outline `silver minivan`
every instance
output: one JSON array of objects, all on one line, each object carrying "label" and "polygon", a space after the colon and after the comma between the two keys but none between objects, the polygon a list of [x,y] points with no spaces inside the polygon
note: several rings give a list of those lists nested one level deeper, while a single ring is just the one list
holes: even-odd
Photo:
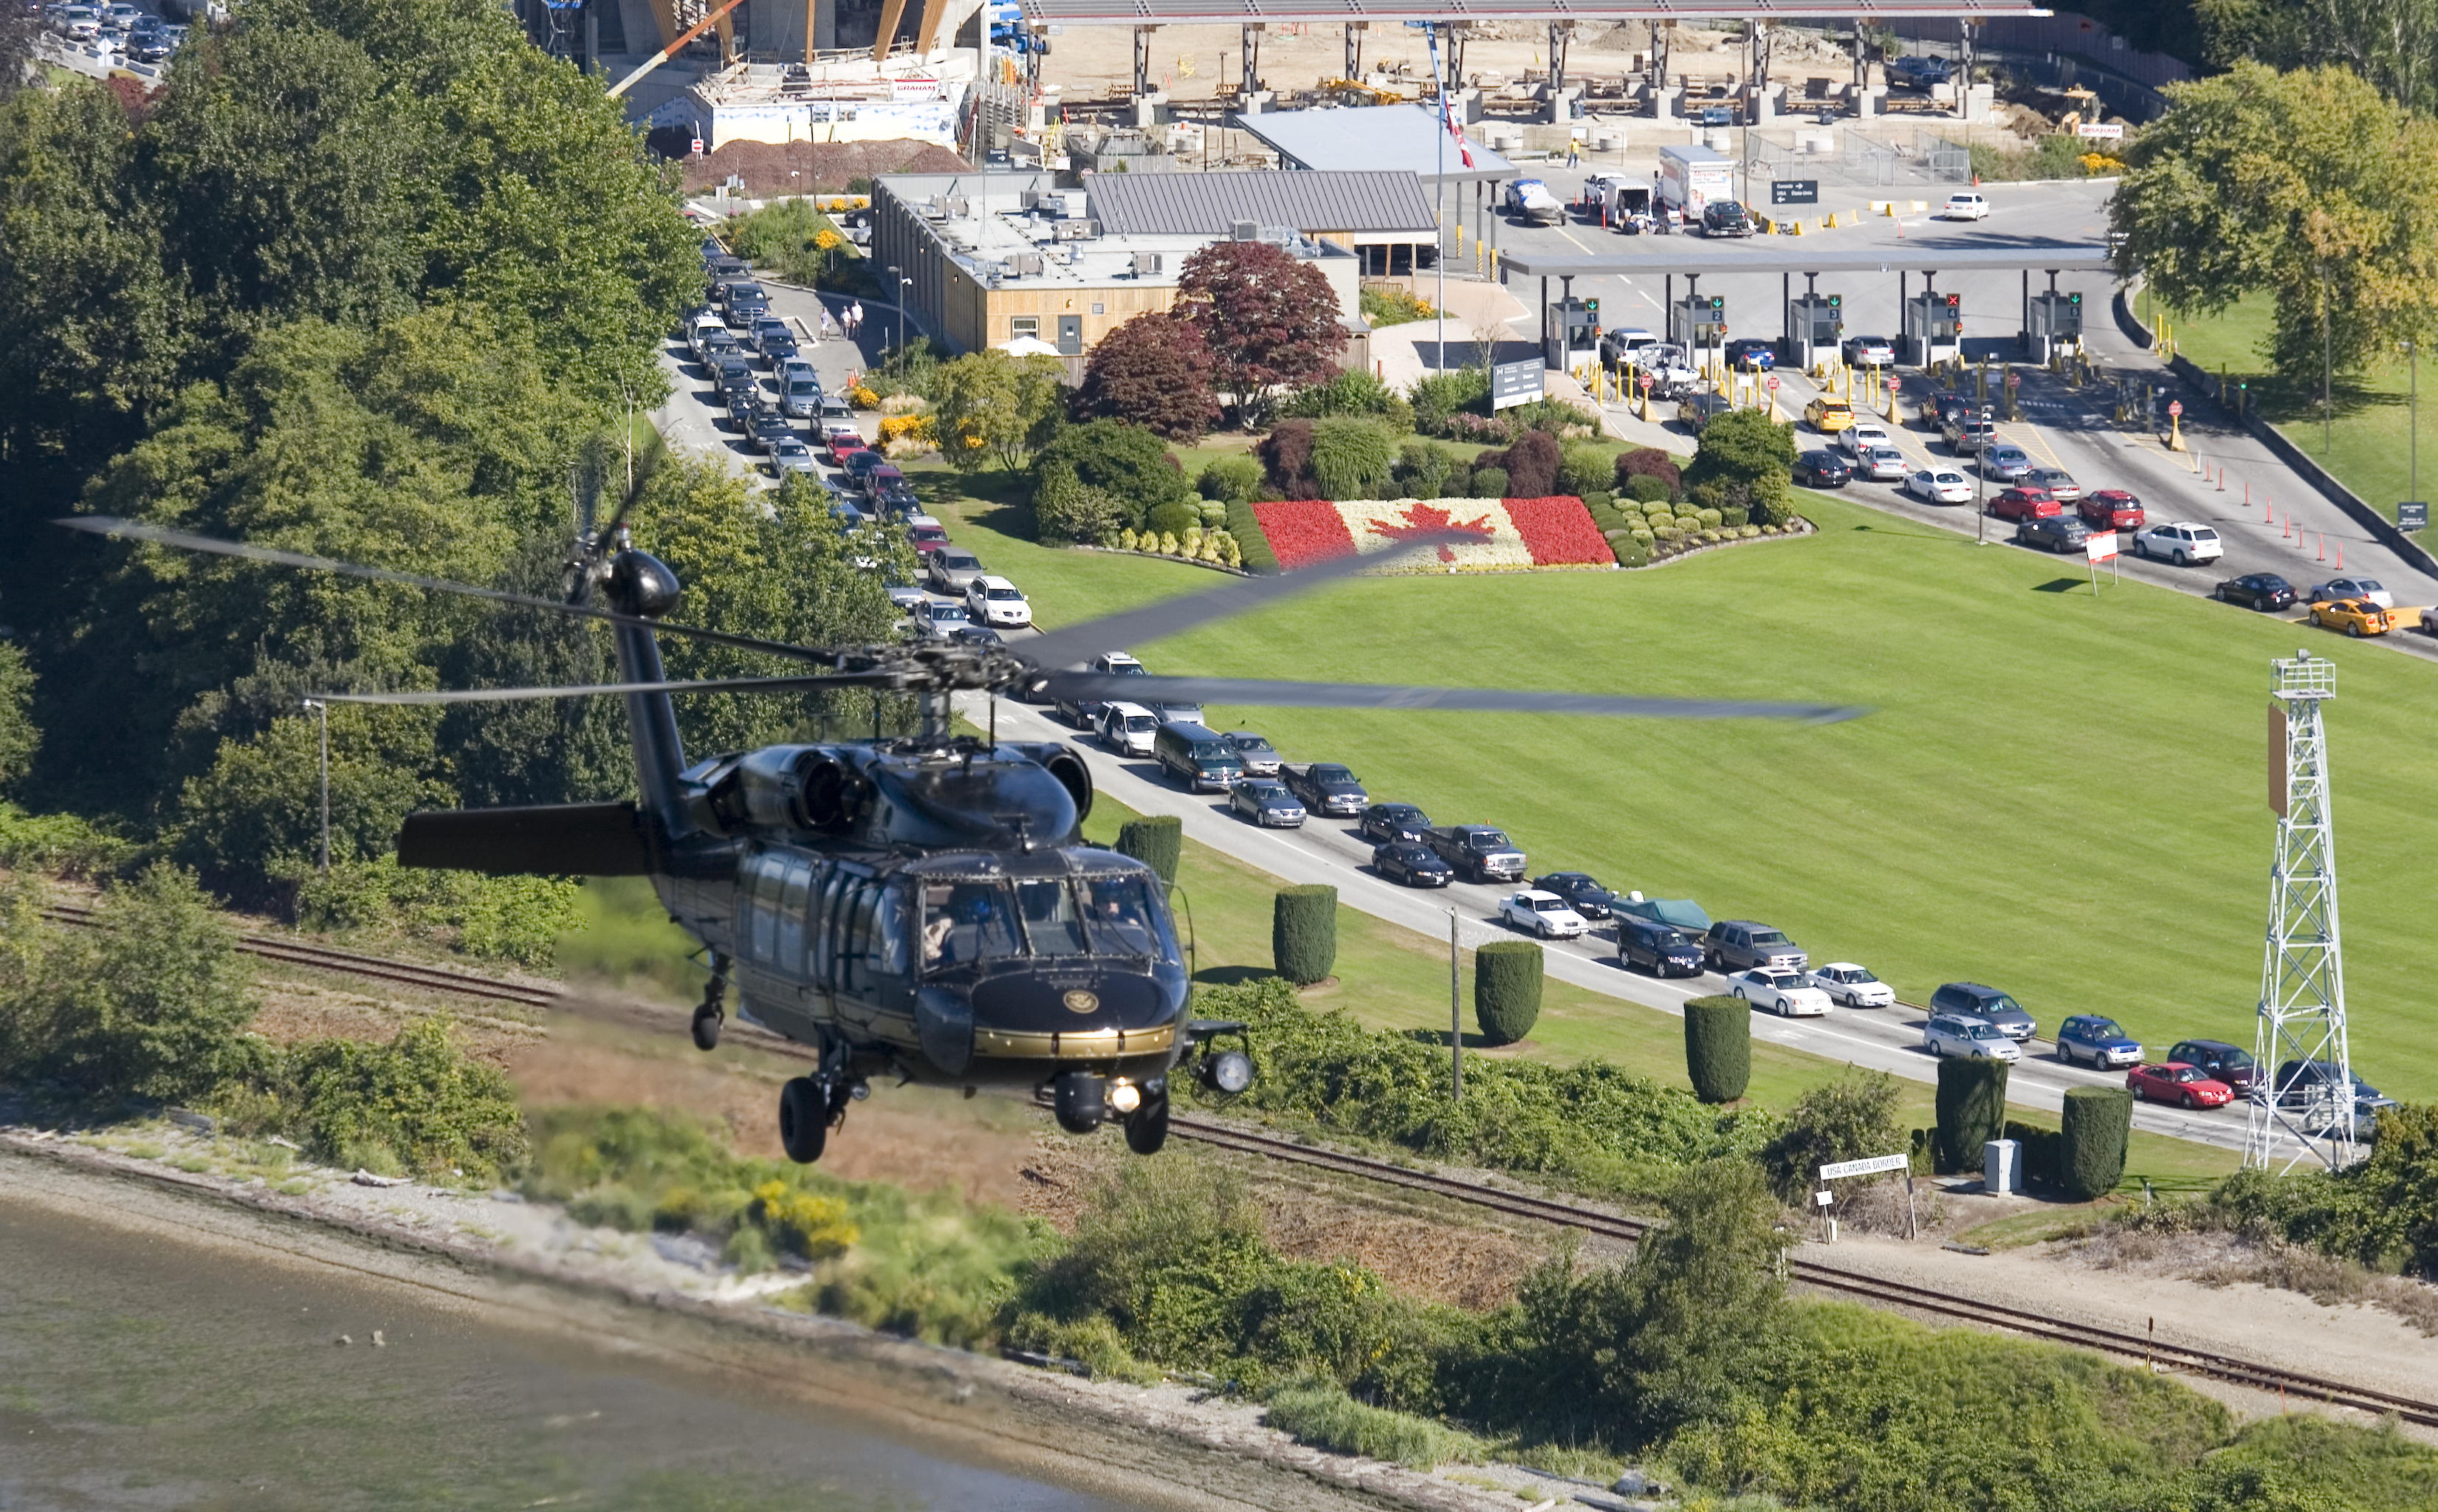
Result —
[{"label": "silver minivan", "polygon": [[781,407],[786,414],[793,418],[812,418],[818,415],[823,397],[823,391],[810,363],[791,360],[784,364],[778,378]]},{"label": "silver minivan", "polygon": [[1923,1044],[1934,1056],[1995,1060],[2011,1063],[2020,1059],[2022,1052],[2016,1042],[1988,1021],[1965,1015],[1938,1014],[1928,1020],[1923,1032]]}]

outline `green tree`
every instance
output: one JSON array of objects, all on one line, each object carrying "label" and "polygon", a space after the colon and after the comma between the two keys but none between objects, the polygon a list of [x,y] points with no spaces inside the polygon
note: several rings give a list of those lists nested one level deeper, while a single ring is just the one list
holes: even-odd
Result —
[{"label": "green tree", "polygon": [[19,646],[0,641],[0,792],[5,792],[25,774],[39,746],[40,734],[29,714],[35,678]]},{"label": "green tree", "polygon": [[[2438,5],[2429,0],[2324,0],[2309,5],[2281,4],[2273,0],[2186,0],[2196,23],[2182,44],[2160,48],[2187,56],[2198,49],[2217,68],[2232,68],[2250,61],[2280,71],[2327,66],[2349,69],[2400,107],[2425,114],[2438,108]],[[2164,7],[2170,15],[2183,5]]]},{"label": "green tree", "polygon": [[1538,1020],[1546,968],[1541,945],[1530,941],[1502,941],[1484,944],[1475,952],[1475,994],[1477,1024],[1485,1040],[1492,1045],[1510,1045],[1526,1039]]},{"label": "green tree", "polygon": [[1273,942],[1274,967],[1281,976],[1300,986],[1326,980],[1334,965],[1337,890],[1327,885],[1298,885],[1281,888],[1274,897]]},{"label": "green tree", "polygon": [[1384,496],[1398,456],[1396,437],[1386,424],[1376,419],[1348,416],[1334,416],[1314,421],[1310,467],[1324,496],[1333,499],[1370,499]]},{"label": "green tree", "polygon": [[2001,1137],[2004,1127],[2008,1064],[1995,1060],[1956,1058],[1939,1061],[1935,1097],[1937,1154],[1940,1169],[1949,1171],[1968,1171],[1981,1169],[1986,1144]]},{"label": "green tree", "polygon": [[1035,463],[1036,480],[1063,467],[1071,471],[1083,485],[1099,490],[1119,501],[1126,513],[1126,523],[1139,529],[1157,506],[1192,499],[1192,490],[1176,461],[1157,436],[1145,429],[1113,420],[1094,420],[1063,429],[1041,451]]},{"label": "green tree", "polygon": [[934,424],[943,454],[959,469],[969,473],[993,461],[1009,473],[1020,472],[1055,432],[1064,412],[1063,366],[1056,359],[1036,355],[1019,359],[996,348],[970,353],[940,366],[932,381]]},{"label": "green tree", "polygon": [[[317,858],[321,824],[320,732],[315,715],[282,715],[252,740],[223,740],[213,766],[185,784],[179,830],[179,856],[250,901],[260,900],[271,879],[298,874]],[[404,816],[416,808],[450,806],[454,790],[433,771],[433,735],[438,711],[334,704],[328,709],[331,850],[334,860],[364,860],[392,851]]]},{"label": "green tree", "polygon": [[1738,410],[1715,416],[1703,428],[1693,462],[1683,473],[1684,486],[1706,507],[1748,510],[1754,520],[1783,524],[1791,505],[1791,471],[1795,450],[1793,425],[1772,422],[1764,411]]},{"label": "green tree", "polygon": [[1904,1140],[1897,1115],[1900,1088],[1892,1075],[1851,1070],[1836,1080],[1807,1090],[1789,1113],[1785,1128],[1761,1151],[1761,1162],[1777,1200],[1792,1204],[1802,1202],[1814,1187],[1821,1165],[1870,1156],[1901,1152]]},{"label": "green tree", "polygon": [[298,1047],[288,1069],[311,1154],[333,1165],[444,1179],[455,1176],[492,1182],[522,1161],[529,1144],[521,1111],[505,1073],[465,1053],[454,1027],[437,1014],[410,1021],[386,1046],[347,1039],[322,1040]]},{"label": "green tree", "polygon": [[240,1068],[244,1056],[239,1032],[256,1012],[250,962],[237,951],[237,935],[186,871],[158,863],[102,895],[94,931],[54,953],[48,989],[56,1013],[49,1070],[90,1092],[170,1099],[198,1097]]},{"label": "green tree", "polygon": [[1710,995],[1688,999],[1685,1006],[1684,1029],[1688,1076],[1697,1097],[1705,1103],[1723,1103],[1742,1099],[1749,1083],[1751,1011],[1744,999],[1724,995]]},{"label": "green tree", "polygon": [[2173,309],[2215,314],[2247,294],[2269,294],[2275,319],[2263,356],[2288,377],[2318,376],[2324,358],[2348,370],[2380,359],[2402,340],[2426,341],[2438,325],[2438,122],[2406,113],[2351,68],[2329,66],[2284,74],[2244,62],[2225,76],[2170,86],[2171,110],[2132,143],[2111,218],[2124,239],[2119,266],[2144,270],[2156,295]]}]

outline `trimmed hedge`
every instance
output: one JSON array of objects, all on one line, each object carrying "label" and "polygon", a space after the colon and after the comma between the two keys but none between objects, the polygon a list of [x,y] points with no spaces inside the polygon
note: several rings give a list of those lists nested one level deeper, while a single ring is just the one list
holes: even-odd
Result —
[{"label": "trimmed hedge", "polygon": [[1526,940],[1489,942],[1476,949],[1475,964],[1475,994],[1477,1024],[1485,1040],[1493,1046],[1513,1044],[1527,1037],[1536,1023],[1541,1005],[1545,969],[1541,945]]},{"label": "trimmed hedge", "polygon": [[2003,1135],[2008,1066],[2005,1062],[1976,1059],[1946,1059],[1939,1062],[1935,1100],[1937,1169],[1945,1174],[1981,1169],[1984,1145]]},{"label": "trimmed hedge", "polygon": [[2004,1125],[2002,1137],[2019,1142],[2024,1180],[2029,1187],[2055,1189],[2063,1187],[2062,1135],[2056,1131],[2010,1120]]},{"label": "trimmed hedge", "polygon": [[1337,894],[1335,888],[1323,885],[1298,885],[1280,889],[1274,900],[1273,942],[1274,963],[1279,975],[1300,986],[1325,980],[1334,967],[1335,947],[1334,929]]},{"label": "trimmed hedge", "polygon": [[1750,1078],[1750,1007],[1743,999],[1715,995],[1692,998],[1685,1004],[1685,1031],[1687,1072],[1697,1097],[1704,1102],[1715,1104],[1736,1101],[1744,1096]]},{"label": "trimmed hedge", "polygon": [[2112,1191],[2124,1176],[2134,1096],[2123,1087],[2086,1086],[2069,1090],[2064,1098],[2059,1156],[2059,1183],[2076,1200],[2090,1201]]},{"label": "trimmed hedge", "polygon": [[1142,861],[1153,868],[1165,883],[1175,883],[1181,855],[1182,819],[1175,816],[1155,816],[1127,821],[1122,828],[1114,849],[1119,853]]},{"label": "trimmed hedge", "polygon": [[1264,575],[1276,575],[1281,570],[1281,564],[1263,534],[1250,502],[1230,500],[1227,504],[1226,529],[1238,543],[1242,555],[1242,566],[1249,572]]}]

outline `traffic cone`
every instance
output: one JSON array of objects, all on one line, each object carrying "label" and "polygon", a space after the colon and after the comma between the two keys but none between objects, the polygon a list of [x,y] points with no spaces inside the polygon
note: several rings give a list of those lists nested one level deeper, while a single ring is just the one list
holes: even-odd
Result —
[{"label": "traffic cone", "polygon": [[2318,548],[2317,560],[2324,562],[2326,558],[2324,533],[2318,533]]},{"label": "traffic cone", "polygon": [[2290,512],[2286,519],[2285,528],[2281,533],[2281,538],[2291,539],[2293,535],[2290,517]]}]

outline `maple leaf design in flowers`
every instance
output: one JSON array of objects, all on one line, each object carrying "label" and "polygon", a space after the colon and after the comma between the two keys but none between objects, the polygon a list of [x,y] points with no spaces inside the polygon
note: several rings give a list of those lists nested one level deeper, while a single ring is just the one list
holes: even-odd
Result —
[{"label": "maple leaf design in flowers", "polygon": [[[1398,543],[1453,532],[1477,535],[1487,541],[1494,536],[1496,527],[1488,514],[1472,520],[1456,520],[1452,511],[1419,501],[1403,511],[1403,519],[1371,519],[1366,522],[1368,532]],[[1436,549],[1440,561],[1453,564],[1457,559],[1452,549],[1444,544]]]}]

